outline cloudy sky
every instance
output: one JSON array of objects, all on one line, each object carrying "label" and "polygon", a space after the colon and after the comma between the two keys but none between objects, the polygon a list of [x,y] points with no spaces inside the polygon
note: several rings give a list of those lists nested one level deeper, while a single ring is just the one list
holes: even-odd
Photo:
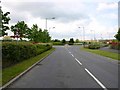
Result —
[{"label": "cloudy sky", "polygon": [[[68,38],[81,39],[83,40],[83,28],[84,26],[85,35],[85,39],[89,39],[90,40],[94,38],[94,34],[96,39],[105,39],[114,38],[114,36],[117,32],[118,24],[118,2],[119,0],[76,0],[2,0],[1,4],[3,12],[5,12],[9,11],[10,13],[10,15],[9,15],[11,18],[10,25],[14,25],[15,24],[19,21],[25,21],[28,25],[30,28],[33,24],[37,24],[40,28],[45,29],[45,18],[50,18],[55,17],[55,19],[48,19],[47,22],[48,20],[47,26],[51,36],[52,36],[52,39],[62,39],[64,38],[68,40],[70,39]],[[9,32],[9,36],[13,34]],[[51,28],[54,27],[56,28]]]}]

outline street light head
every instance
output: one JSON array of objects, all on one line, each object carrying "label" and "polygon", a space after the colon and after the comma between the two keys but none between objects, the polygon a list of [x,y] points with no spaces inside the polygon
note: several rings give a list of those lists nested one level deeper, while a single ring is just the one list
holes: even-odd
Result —
[{"label": "street light head", "polygon": [[82,27],[77,27],[80,28]]},{"label": "street light head", "polygon": [[55,19],[55,17],[51,18],[54,19]]}]

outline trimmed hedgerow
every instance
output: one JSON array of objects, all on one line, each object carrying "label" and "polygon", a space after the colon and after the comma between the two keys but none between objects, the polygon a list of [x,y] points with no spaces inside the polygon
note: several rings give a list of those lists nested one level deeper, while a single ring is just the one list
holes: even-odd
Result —
[{"label": "trimmed hedgerow", "polygon": [[15,64],[22,61],[30,58],[40,54],[52,48],[52,46],[50,45],[45,45],[35,44],[29,43],[25,44],[27,43],[22,44],[24,43],[19,43],[18,45],[15,43],[3,43],[2,46],[2,64],[3,62],[2,67],[4,68]]},{"label": "trimmed hedgerow", "polygon": [[87,47],[90,49],[99,49],[100,47],[100,45],[94,44],[92,46],[92,44]]}]

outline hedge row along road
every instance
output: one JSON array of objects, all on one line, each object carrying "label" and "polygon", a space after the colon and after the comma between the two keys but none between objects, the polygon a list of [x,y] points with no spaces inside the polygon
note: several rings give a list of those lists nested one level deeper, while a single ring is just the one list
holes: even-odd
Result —
[{"label": "hedge row along road", "polygon": [[16,43],[14,43],[6,42],[2,44],[2,56],[3,62],[1,63],[3,63],[2,67],[5,68],[13,65],[23,61],[32,57],[34,57],[52,48],[52,46],[48,44],[44,45],[38,44],[34,44],[30,43],[22,42],[16,45]]},{"label": "hedge row along road", "polygon": [[85,51],[81,51],[79,46],[55,46],[56,50],[41,62],[35,67],[19,79],[10,86],[8,87],[11,88],[102,88],[105,90],[106,90],[109,88],[118,88],[118,65],[117,60],[112,60],[112,59],[97,55]]}]

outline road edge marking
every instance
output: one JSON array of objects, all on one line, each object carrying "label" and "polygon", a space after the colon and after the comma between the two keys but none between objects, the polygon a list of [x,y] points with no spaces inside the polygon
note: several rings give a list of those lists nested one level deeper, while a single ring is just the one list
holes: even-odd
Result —
[{"label": "road edge marking", "polygon": [[52,54],[55,50],[55,49],[50,53],[48,54],[44,57],[35,63],[27,69],[14,78],[12,79],[0,88],[0,90],[6,88],[17,80],[21,77],[28,72],[33,68],[39,63],[45,59],[47,57]]},{"label": "road edge marking", "polygon": [[105,90],[107,90],[107,88],[95,77],[89,70],[85,68],[85,70],[96,82]]}]

